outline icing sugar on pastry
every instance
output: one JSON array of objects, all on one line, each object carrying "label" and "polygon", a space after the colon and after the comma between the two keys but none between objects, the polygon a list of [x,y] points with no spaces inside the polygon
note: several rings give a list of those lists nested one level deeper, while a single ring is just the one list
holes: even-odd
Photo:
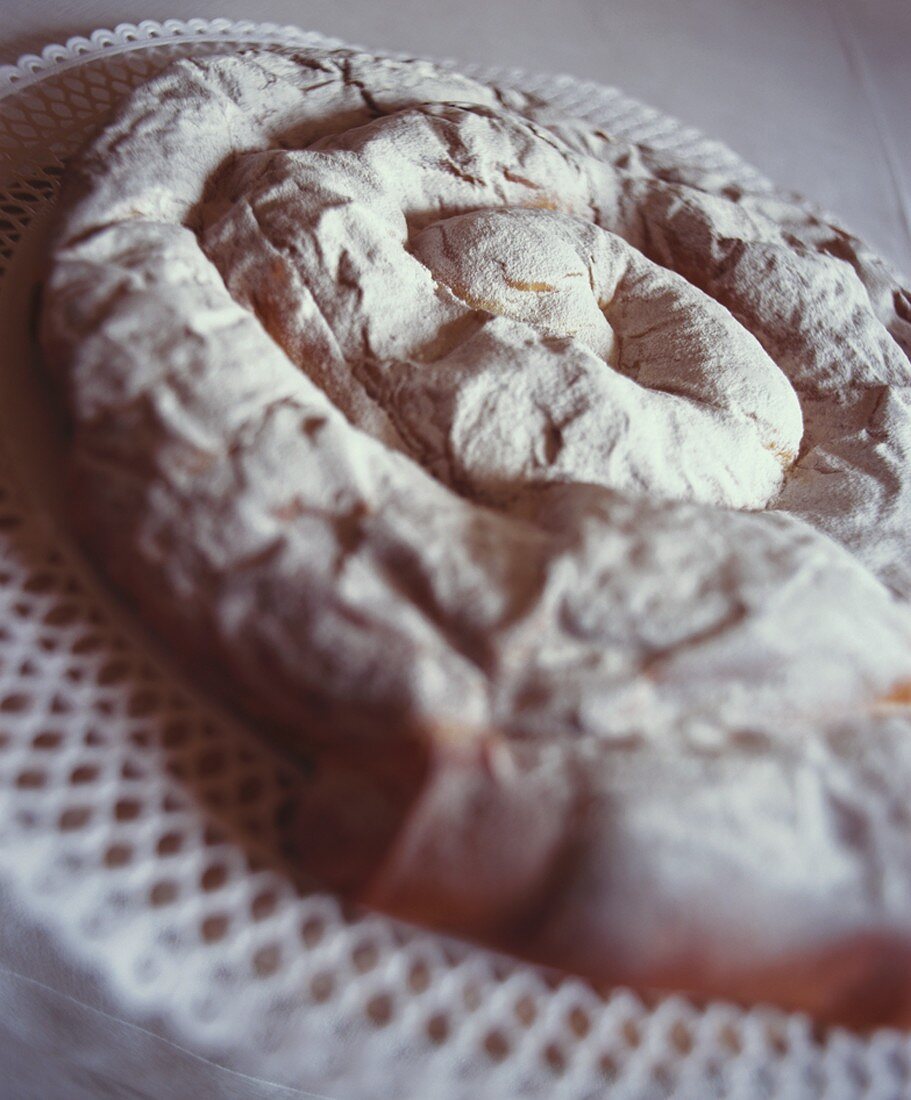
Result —
[{"label": "icing sugar on pastry", "polygon": [[[398,760],[414,760],[414,786],[357,887],[378,905],[602,977],[807,1004],[807,958],[825,1011],[842,1012],[843,980],[821,981],[817,960],[872,934],[871,960],[910,932],[911,835],[888,808],[908,791],[904,712],[881,706],[911,674],[909,299],[884,266],[851,237],[785,199],[735,192],[711,174],[612,139],[517,93],[489,88],[428,65],[332,51],[181,61],[134,94],[71,168],[43,308],[42,345],[69,398],[82,530],[92,552],[150,622],[258,719],[307,745],[342,753],[382,784]],[[904,984],[883,1013],[903,1006]]]},{"label": "icing sugar on pastry", "polygon": [[[522,208],[531,195],[557,190],[549,205],[584,209],[613,183],[537,133],[519,118],[476,108],[429,106],[381,118],[297,153],[279,152],[238,160],[220,181],[229,206],[216,205],[201,242],[237,299],[251,306],[310,376],[329,375],[330,393],[370,394],[422,464],[479,494],[516,495],[529,483],[579,481],[668,497],[755,508],[765,506],[781,489],[783,468],[796,458],[802,427],[799,403],[786,378],[747,331],[713,300],[591,221],[551,210]],[[325,324],[302,322],[300,298],[315,303]],[[299,290],[300,270],[306,270],[306,289]],[[508,165],[522,165],[518,179]]]}]

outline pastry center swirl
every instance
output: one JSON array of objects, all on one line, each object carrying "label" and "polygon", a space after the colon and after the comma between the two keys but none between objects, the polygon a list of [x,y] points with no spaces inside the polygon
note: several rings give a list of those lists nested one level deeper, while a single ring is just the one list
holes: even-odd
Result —
[{"label": "pastry center swirl", "polygon": [[[206,209],[201,242],[236,298],[253,310],[294,362],[322,387],[355,425],[414,458],[443,482],[478,500],[514,500],[529,488],[551,482],[595,484],[626,492],[740,508],[763,508],[777,495],[802,438],[802,411],[791,384],[754,338],[724,307],[602,226],[574,198],[577,182],[560,187],[568,158],[529,130],[476,110],[447,105],[401,111],[298,151],[275,150],[239,159],[222,182],[221,198]],[[526,177],[509,172],[521,141]],[[252,249],[246,244],[253,233],[269,247]]]}]

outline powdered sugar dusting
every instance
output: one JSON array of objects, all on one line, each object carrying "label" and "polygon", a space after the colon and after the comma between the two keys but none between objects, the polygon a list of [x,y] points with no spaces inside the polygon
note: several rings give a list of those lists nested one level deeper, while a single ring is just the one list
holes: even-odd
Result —
[{"label": "powdered sugar dusting", "polygon": [[[519,949],[611,977],[624,957],[629,980],[692,981],[719,991],[733,945],[749,938],[757,971],[827,935],[841,940],[875,925],[905,931],[905,916],[864,873],[871,856],[845,837],[832,808],[861,785],[834,732],[848,723],[876,742],[893,734],[873,712],[911,667],[908,611],[874,574],[903,594],[909,586],[909,362],[900,344],[908,324],[888,306],[887,273],[856,241],[776,199],[725,194],[719,180],[679,179],[649,156],[622,158],[610,138],[543,115],[532,102],[417,65],[320,51],[179,64],[136,94],[79,162],[66,205],[42,322],[45,350],[69,389],[86,537],[112,576],[164,635],[217,670],[249,709],[274,725],[369,756],[404,752],[415,731],[435,760],[425,796],[372,894],[386,906],[449,922],[489,940],[548,892],[550,915]],[[455,909],[457,837],[495,854],[485,893]],[[559,833],[522,827],[535,800],[553,807]],[[670,941],[644,913],[686,911]],[[567,881],[553,878],[565,842],[583,851]],[[791,878],[763,869],[784,846],[794,863]],[[741,905],[721,905],[727,875],[742,884]],[[733,840],[722,856],[709,840],[733,820]],[[520,875],[499,873],[525,840]],[[493,807],[476,825],[465,802]],[[853,905],[832,904],[848,882]],[[766,987],[737,977],[748,996]]]}]

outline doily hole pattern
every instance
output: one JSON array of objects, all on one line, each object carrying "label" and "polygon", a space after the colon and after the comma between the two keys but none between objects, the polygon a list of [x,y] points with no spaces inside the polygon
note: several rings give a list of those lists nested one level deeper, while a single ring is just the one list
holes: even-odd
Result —
[{"label": "doily hole pattern", "polygon": [[[262,1051],[260,1070],[293,1087],[315,1088],[340,1097],[360,1065],[399,1096],[594,1097],[613,1085],[623,1097],[898,1097],[911,1088],[911,1049],[903,1036],[883,1031],[868,1041],[836,1030],[820,1040],[804,1017],[718,1005],[698,1009],[679,996],[647,1001],[624,990],[605,992],[368,914],[350,912],[295,874],[291,813],[302,773],[250,732],[195,697],[128,624],[41,507],[17,488],[15,433],[6,432],[0,456],[0,862],[33,913],[67,943],[74,956],[99,971],[141,1017],[165,1016],[208,1057],[253,1044]],[[126,25],[69,42],[0,72],[0,291],[30,226],[52,201],[68,155],[123,94],[179,55],[260,47],[286,49],[327,40],[289,28],[193,20]],[[728,151],[611,90],[571,80],[486,71],[475,75],[521,86],[618,133],[733,172],[745,187],[771,186]],[[308,1051],[306,1076],[290,1076],[288,1050]]]}]

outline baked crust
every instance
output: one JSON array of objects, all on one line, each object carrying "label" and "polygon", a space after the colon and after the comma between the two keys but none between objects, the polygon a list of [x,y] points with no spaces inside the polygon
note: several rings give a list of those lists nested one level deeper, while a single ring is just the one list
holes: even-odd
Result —
[{"label": "baked crust", "polygon": [[93,555],[157,630],[257,720],[345,765],[387,794],[382,826],[351,823],[340,792],[320,808],[336,820],[344,885],[381,907],[604,979],[668,985],[845,1013],[845,968],[807,977],[793,959],[827,958],[871,942],[870,959],[894,958],[902,977],[873,1015],[897,1018],[905,1009],[911,866],[907,816],[909,727],[901,685],[911,676],[909,299],[882,263],[849,235],[783,198],[733,191],[726,181],[564,118],[520,94],[480,85],[432,66],[336,51],[183,60],[137,91],[70,168],[42,313],[42,347],[69,400],[80,527]]}]

